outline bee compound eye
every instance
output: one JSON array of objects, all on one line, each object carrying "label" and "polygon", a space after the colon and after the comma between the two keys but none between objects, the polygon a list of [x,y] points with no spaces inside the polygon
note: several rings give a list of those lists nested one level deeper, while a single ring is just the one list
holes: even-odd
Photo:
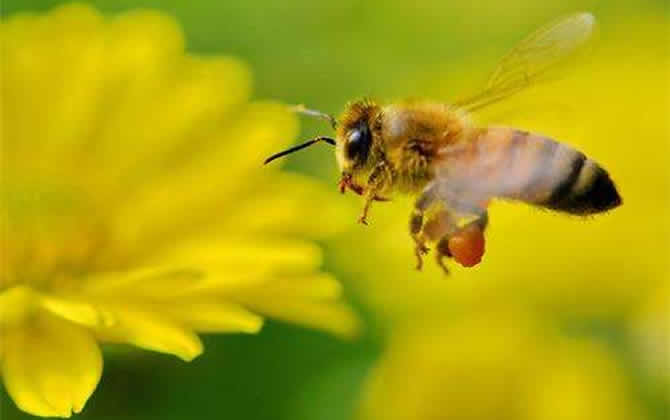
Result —
[{"label": "bee compound eye", "polygon": [[361,137],[361,133],[359,129],[356,129],[352,130],[349,136],[348,141],[350,143],[354,143],[359,142]]},{"label": "bee compound eye", "polygon": [[347,139],[347,155],[350,159],[364,161],[366,161],[371,141],[369,129],[366,124],[362,124],[351,130]]}]

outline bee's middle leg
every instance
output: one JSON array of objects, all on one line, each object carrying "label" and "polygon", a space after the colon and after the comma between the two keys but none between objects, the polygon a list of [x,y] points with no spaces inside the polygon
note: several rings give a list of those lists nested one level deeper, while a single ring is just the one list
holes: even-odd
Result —
[{"label": "bee's middle leg", "polygon": [[443,271],[448,276],[450,272],[444,261],[445,258],[451,258],[452,256],[451,252],[450,252],[448,244],[449,240],[449,236],[445,235],[442,239],[440,239],[436,246],[435,259],[437,264]]},{"label": "bee's middle leg", "polygon": [[429,248],[425,244],[430,238],[426,237],[424,230],[425,224],[425,213],[435,202],[437,198],[433,188],[427,187],[417,199],[414,205],[414,208],[410,217],[409,226],[410,234],[415,243],[415,254],[417,261],[417,270],[421,270],[423,266],[423,257],[429,252]]},{"label": "bee's middle leg", "polygon": [[417,261],[416,269],[421,270],[423,266],[423,257],[429,252],[429,248],[426,247],[425,242],[421,234],[423,223],[424,213],[422,209],[415,208],[410,217],[409,227],[411,236],[415,243],[415,254]]}]

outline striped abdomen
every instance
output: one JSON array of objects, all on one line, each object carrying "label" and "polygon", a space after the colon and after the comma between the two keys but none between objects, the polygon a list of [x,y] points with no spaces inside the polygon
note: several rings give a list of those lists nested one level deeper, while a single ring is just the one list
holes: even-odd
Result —
[{"label": "striped abdomen", "polygon": [[[503,141],[499,153],[507,155],[504,159],[509,170],[506,176],[509,180],[516,178],[516,185],[509,193],[509,198],[518,199],[560,211],[576,214],[585,215],[606,211],[621,204],[621,199],[608,173],[594,161],[588,158],[582,153],[570,147],[543,136],[502,127],[493,140]],[[486,142],[486,135],[482,140]]]},{"label": "striped abdomen", "polygon": [[622,201],[608,173],[594,161],[575,149],[543,136],[505,127],[493,127],[485,130],[469,145],[459,150],[453,149],[446,160],[445,184],[451,184],[451,194],[471,202],[482,201],[495,197],[518,200],[560,211],[581,215],[585,215],[602,212],[620,205]]}]

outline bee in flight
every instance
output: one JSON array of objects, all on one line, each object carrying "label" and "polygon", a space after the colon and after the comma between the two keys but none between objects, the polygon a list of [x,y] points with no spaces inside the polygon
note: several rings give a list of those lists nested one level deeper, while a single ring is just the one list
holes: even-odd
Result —
[{"label": "bee in flight", "polygon": [[333,144],[341,174],[339,189],[343,193],[348,189],[364,197],[364,206],[358,222],[366,224],[372,201],[386,201],[393,192],[418,195],[409,222],[410,235],[414,239],[418,270],[422,268],[422,257],[428,253],[428,244],[435,244],[436,262],[448,273],[444,258],[453,258],[462,265],[470,267],[480,262],[484,252],[484,234],[488,221],[487,206],[495,198],[520,201],[553,210],[583,216],[604,212],[620,205],[622,201],[607,171],[594,161],[572,147],[541,135],[507,127],[480,127],[471,122],[470,113],[515,94],[536,82],[550,69],[585,45],[595,29],[595,17],[589,13],[576,13],[542,27],[524,39],[502,59],[482,93],[451,104],[431,102],[410,102],[381,105],[371,100],[362,100],[348,104],[340,118],[299,106],[295,110],[306,115],[326,119],[336,131],[336,138],[321,136],[269,157],[265,163],[319,142]]}]

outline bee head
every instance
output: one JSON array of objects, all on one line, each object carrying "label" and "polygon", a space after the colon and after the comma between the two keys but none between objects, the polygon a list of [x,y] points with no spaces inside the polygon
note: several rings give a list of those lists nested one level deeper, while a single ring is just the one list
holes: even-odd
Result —
[{"label": "bee head", "polygon": [[370,101],[364,100],[349,104],[340,118],[340,122],[337,128],[336,145],[336,153],[337,159],[341,172],[346,173],[350,173],[370,167],[370,163],[373,155],[372,150],[374,141],[374,122],[378,114],[379,106]]},{"label": "bee head", "polygon": [[320,142],[324,142],[336,146],[336,158],[343,177],[349,177],[363,174],[376,163],[374,157],[380,154],[375,152],[375,136],[374,132],[376,128],[375,122],[380,114],[380,106],[369,100],[362,100],[348,104],[339,120],[327,114],[306,108],[302,105],[291,107],[295,111],[310,116],[326,120],[335,128],[337,133],[335,139],[324,136],[320,136],[280,152],[276,153],[265,160],[265,164]]}]

